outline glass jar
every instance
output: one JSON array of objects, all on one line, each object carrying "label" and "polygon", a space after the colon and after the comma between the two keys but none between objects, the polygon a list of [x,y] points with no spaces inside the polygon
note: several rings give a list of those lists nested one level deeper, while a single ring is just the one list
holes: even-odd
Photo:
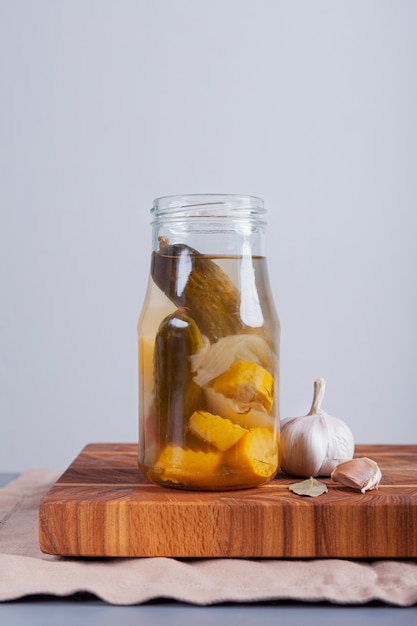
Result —
[{"label": "glass jar", "polygon": [[263,484],[272,479],[278,470],[279,422],[279,321],[272,299],[265,255],[265,209],[262,199],[250,196],[205,194],[156,198],[152,209],[153,245],[149,282],[138,326],[139,380],[139,467],[146,478],[162,486],[196,490],[219,490],[248,488]]}]

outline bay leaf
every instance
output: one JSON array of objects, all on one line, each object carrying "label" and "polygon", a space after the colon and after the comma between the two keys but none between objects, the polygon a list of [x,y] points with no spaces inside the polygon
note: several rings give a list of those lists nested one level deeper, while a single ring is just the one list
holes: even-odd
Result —
[{"label": "bay leaf", "polygon": [[289,485],[289,490],[301,496],[308,496],[315,497],[319,496],[328,491],[327,485],[323,483],[312,477],[300,482]]}]

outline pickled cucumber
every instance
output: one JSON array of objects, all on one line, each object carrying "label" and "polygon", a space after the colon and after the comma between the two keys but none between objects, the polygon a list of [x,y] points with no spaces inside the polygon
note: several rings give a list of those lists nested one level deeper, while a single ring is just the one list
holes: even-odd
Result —
[{"label": "pickled cucumber", "polygon": [[200,254],[194,249],[184,244],[177,244],[169,245],[165,238],[161,238],[159,250],[153,252],[151,264],[151,274],[154,281],[165,294],[177,307],[187,307],[191,316],[199,327],[201,333],[207,337],[211,343],[216,342],[219,338],[240,333],[244,330],[248,331],[240,317],[240,297],[238,289],[223,270],[211,259]]},{"label": "pickled cucumber", "polygon": [[170,443],[182,445],[185,439],[187,422],[192,414],[201,407],[203,395],[202,389],[193,380],[191,361],[190,357],[203,346],[201,334],[195,322],[182,308],[169,315],[161,322],[155,339],[153,372],[154,378],[155,418],[155,437],[161,448]]}]

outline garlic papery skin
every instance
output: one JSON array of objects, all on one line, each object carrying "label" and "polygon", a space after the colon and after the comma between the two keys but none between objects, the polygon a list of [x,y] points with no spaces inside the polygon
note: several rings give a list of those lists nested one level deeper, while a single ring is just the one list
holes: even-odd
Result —
[{"label": "garlic papery skin", "polygon": [[382,477],[381,471],[377,463],[367,457],[360,457],[344,462],[338,465],[331,474],[332,480],[352,488],[357,489],[364,493],[368,490],[377,489]]},{"label": "garlic papery skin", "polygon": [[352,459],[354,451],[354,440],[353,435],[347,424],[340,419],[327,414],[321,408],[326,383],[322,377],[314,382],[314,397],[310,411],[307,415],[300,417],[287,418],[281,421],[280,445],[281,459],[281,470],[288,474],[301,477],[330,476],[332,472],[341,462]]}]

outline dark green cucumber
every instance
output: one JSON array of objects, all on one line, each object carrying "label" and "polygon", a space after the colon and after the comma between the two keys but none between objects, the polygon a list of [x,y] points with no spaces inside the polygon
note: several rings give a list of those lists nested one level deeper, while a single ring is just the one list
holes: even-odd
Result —
[{"label": "dark green cucumber", "polygon": [[156,336],[154,352],[154,380],[155,402],[155,430],[158,441],[162,447],[170,443],[184,445],[188,420],[195,410],[201,408],[202,390],[193,380],[193,375],[190,357],[198,351],[203,345],[201,334],[195,322],[182,308],[168,316],[161,322]]},{"label": "dark green cucumber", "polygon": [[159,251],[153,251],[151,266],[151,274],[154,281],[165,294],[177,307],[187,307],[190,316],[194,319],[203,335],[207,336],[211,343],[215,342],[221,337],[240,333],[247,330],[241,320],[240,315],[240,297],[238,289],[221,268],[212,260],[206,256],[200,254],[192,248],[184,244],[177,244],[169,245],[165,238],[161,238]]}]

